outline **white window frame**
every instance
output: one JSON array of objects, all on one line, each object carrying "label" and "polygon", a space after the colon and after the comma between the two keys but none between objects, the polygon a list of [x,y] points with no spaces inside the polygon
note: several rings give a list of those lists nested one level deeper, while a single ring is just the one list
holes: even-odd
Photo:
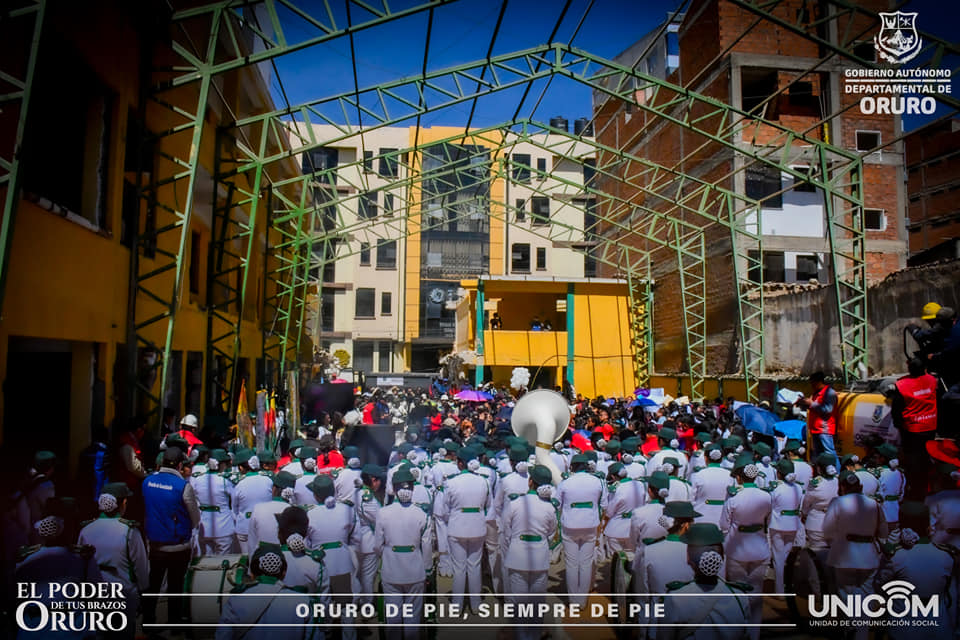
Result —
[{"label": "white window frame", "polygon": [[[867,133],[876,134],[878,139],[878,146],[883,144],[882,132],[878,130],[862,130],[859,129],[855,130],[854,149],[857,152],[866,154],[867,150],[859,150],[857,137],[859,133]],[[873,158],[880,159],[882,156],[882,149],[875,152],[865,155],[864,158]]]},{"label": "white window frame", "polygon": [[[887,221],[886,210],[882,208],[872,207],[864,207],[864,231],[873,232],[881,232],[887,230]],[[877,229],[866,227],[866,221],[867,217],[865,212],[870,211],[879,211],[880,213],[881,226]]]}]

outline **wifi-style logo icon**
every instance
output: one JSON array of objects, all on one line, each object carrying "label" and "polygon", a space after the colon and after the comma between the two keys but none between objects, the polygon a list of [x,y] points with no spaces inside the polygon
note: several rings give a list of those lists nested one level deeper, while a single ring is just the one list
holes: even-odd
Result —
[{"label": "wifi-style logo icon", "polygon": [[909,582],[901,580],[896,580],[885,583],[880,589],[890,598],[897,596],[902,596],[909,599],[910,595],[915,591],[915,585]]}]

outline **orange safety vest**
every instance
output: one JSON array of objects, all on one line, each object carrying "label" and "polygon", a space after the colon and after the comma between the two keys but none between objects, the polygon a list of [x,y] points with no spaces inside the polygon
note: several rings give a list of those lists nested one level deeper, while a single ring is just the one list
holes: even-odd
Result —
[{"label": "orange safety vest", "polygon": [[[833,412],[825,419],[815,410],[809,408],[807,420],[809,433],[816,435],[817,434],[825,433],[829,435],[835,435],[836,429],[836,421],[837,407],[835,406]],[[821,390],[812,396],[812,402],[821,404],[829,387],[825,385]]]},{"label": "orange safety vest", "polygon": [[896,386],[904,400],[904,407],[902,413],[904,430],[911,433],[919,433],[932,431],[936,429],[937,423],[936,391],[937,381],[930,373],[915,377],[904,377],[897,380]]}]

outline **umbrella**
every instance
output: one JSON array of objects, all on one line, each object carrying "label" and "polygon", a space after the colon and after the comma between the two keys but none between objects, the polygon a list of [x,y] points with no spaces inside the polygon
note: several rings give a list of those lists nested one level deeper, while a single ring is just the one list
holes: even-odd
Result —
[{"label": "umbrella", "polygon": [[631,408],[639,406],[642,407],[658,407],[659,405],[656,401],[647,397],[640,396],[635,400],[628,404],[628,408]]},{"label": "umbrella", "polygon": [[735,413],[740,419],[745,429],[749,431],[753,431],[765,435],[774,435],[774,427],[778,420],[777,416],[771,411],[751,405],[743,405],[736,409]]},{"label": "umbrella", "polygon": [[485,402],[493,399],[492,395],[481,391],[469,390],[462,390],[454,396],[454,399],[471,402]]},{"label": "umbrella", "polygon": [[780,421],[774,424],[775,430],[781,432],[789,439],[803,440],[803,431],[806,425],[805,421],[794,419]]}]

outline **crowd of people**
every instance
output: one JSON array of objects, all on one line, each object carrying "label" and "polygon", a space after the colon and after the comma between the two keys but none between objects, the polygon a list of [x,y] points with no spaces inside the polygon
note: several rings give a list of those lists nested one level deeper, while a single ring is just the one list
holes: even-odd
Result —
[{"label": "crowd of people", "polygon": [[[960,452],[952,440],[922,437],[924,452],[904,474],[897,446],[884,441],[867,442],[864,457],[836,451],[837,405],[834,391],[820,373],[810,378],[814,393],[789,410],[806,416],[813,452],[802,441],[744,431],[731,399],[644,407],[630,398],[569,398],[570,427],[548,452],[561,478],[537,459],[537,443],[515,436],[509,414],[522,393],[494,389],[489,401],[469,402],[454,400],[455,389],[439,383],[429,390],[394,390],[360,394],[352,411],[326,415],[281,442],[277,451],[256,450],[198,434],[196,417],[187,414],[154,452],[144,452],[144,423],[136,421],[112,448],[100,432],[80,465],[92,470],[81,487],[60,482],[55,455],[39,450],[27,475],[7,484],[3,532],[6,584],[77,579],[121,583],[129,612],[140,612],[145,629],[155,629],[159,597],[141,595],[166,590],[166,622],[188,623],[191,608],[180,594],[194,558],[241,554],[228,588],[262,595],[258,598],[224,598],[217,637],[315,636],[319,627],[261,628],[254,623],[289,618],[291,605],[275,595],[294,589],[331,605],[315,624],[338,622],[345,638],[356,637],[372,609],[335,608],[334,604],[372,605],[381,593],[385,601],[408,605],[408,616],[388,618],[388,636],[418,638],[425,593],[437,591],[438,577],[452,577],[449,602],[476,611],[487,594],[505,594],[508,602],[535,602],[546,597],[551,566],[561,569],[563,598],[583,605],[591,591],[609,592],[609,560],[628,563],[637,600],[654,603],[665,593],[730,593],[733,598],[701,598],[695,605],[697,619],[715,637],[759,637],[764,593],[785,593],[785,566],[794,547],[807,547],[827,570],[824,592],[866,595],[893,579],[912,582],[919,597],[947,593],[936,627],[923,628],[926,635],[951,637],[956,626],[957,550],[960,546]],[[394,423],[398,439],[386,465],[340,439],[350,426]],[[897,392],[898,425],[906,435],[919,423],[930,432],[907,383]],[[656,637],[701,637],[696,627],[660,627]],[[517,627],[517,638],[539,638],[544,631],[536,617]],[[683,621],[691,609],[672,607],[663,623]]]}]

